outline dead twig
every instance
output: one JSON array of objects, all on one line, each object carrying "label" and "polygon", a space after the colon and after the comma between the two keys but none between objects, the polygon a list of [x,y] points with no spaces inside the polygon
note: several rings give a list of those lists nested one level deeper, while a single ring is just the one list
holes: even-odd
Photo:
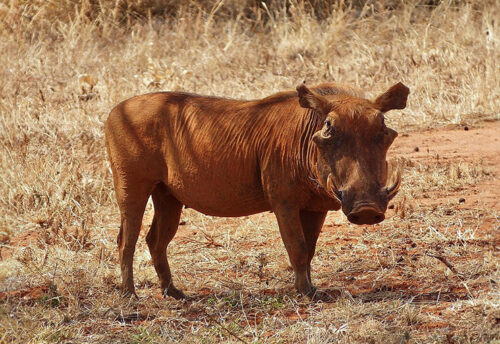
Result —
[{"label": "dead twig", "polygon": [[219,321],[217,320],[215,315],[211,314],[204,309],[202,309],[202,312],[212,321],[217,324],[220,328],[224,330],[239,341],[243,343],[247,344],[247,341],[244,340],[232,331],[226,327]]},{"label": "dead twig", "polygon": [[437,259],[447,266],[452,272],[458,275],[461,275],[451,263],[444,257],[440,255],[435,255],[430,253],[426,253],[427,256],[432,257]]}]

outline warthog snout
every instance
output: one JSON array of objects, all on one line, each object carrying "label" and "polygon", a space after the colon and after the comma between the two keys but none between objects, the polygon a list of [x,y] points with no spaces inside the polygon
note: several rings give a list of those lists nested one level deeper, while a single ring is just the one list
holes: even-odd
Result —
[{"label": "warthog snout", "polygon": [[359,225],[371,225],[382,222],[385,218],[384,213],[379,211],[373,207],[369,206],[362,206],[350,212],[347,216],[348,220],[352,223]]}]

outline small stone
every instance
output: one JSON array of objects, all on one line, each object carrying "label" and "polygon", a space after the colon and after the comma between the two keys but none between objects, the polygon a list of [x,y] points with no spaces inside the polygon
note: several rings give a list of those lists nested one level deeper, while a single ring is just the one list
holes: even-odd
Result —
[{"label": "small stone", "polygon": [[469,130],[469,127],[468,126],[464,126],[464,130],[467,131]]},{"label": "small stone", "polygon": [[459,201],[459,203],[465,203],[466,199],[465,201],[465,198],[460,198]]},{"label": "small stone", "polygon": [[414,150],[415,152],[419,152],[419,147],[415,147]]}]

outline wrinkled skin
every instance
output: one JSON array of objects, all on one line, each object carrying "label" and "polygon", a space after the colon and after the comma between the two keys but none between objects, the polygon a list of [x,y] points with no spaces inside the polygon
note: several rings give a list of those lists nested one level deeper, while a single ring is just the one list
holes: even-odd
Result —
[{"label": "wrinkled skin", "polygon": [[153,93],[132,98],[117,105],[111,112],[105,126],[106,141],[121,218],[118,240],[123,292],[134,293],[132,261],[145,207],[149,196],[153,199],[155,214],[146,239],[164,293],[178,299],[186,296],[174,286],[166,254],[167,246],[176,233],[183,205],[213,216],[242,216],[270,210],[276,215],[281,235],[295,274],[295,287],[301,294],[316,295],[311,280],[310,264],[327,211],[342,209],[352,223],[373,224],[383,220],[388,201],[396,194],[400,181],[399,173],[386,162],[386,152],[398,133],[384,126],[383,112],[405,108],[409,89],[400,82],[373,101],[364,99],[353,89],[335,84],[324,84],[309,88],[304,85],[297,86],[297,92],[282,92],[260,100],[242,101],[172,92]]}]

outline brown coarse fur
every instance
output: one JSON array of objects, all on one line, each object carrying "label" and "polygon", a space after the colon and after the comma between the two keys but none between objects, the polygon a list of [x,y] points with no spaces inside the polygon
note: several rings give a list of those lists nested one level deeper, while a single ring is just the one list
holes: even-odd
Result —
[{"label": "brown coarse fur", "polygon": [[[122,221],[118,239],[124,291],[134,293],[132,260],[147,200],[152,195],[155,211],[153,223],[146,239],[165,294],[179,298],[185,295],[173,286],[165,250],[176,232],[183,205],[208,215],[223,216],[242,216],[270,210],[276,214],[282,237],[296,275],[296,287],[299,292],[311,295],[315,293],[310,276],[310,263],[327,210],[339,210],[341,206],[353,223],[374,223],[382,221],[389,196],[381,189],[387,178],[385,155],[395,135],[385,132],[390,138],[371,147],[380,130],[384,130],[381,111],[404,107],[408,93],[405,86],[398,84],[373,102],[358,97],[359,93],[350,88],[334,84],[323,84],[310,89],[303,85],[297,86],[297,92],[283,92],[260,100],[242,101],[175,92],[162,92],[143,95],[124,101],[112,110],[106,123],[106,139]],[[342,141],[351,142],[349,148],[338,142],[330,142],[325,135],[330,128],[330,121],[336,121]],[[330,179],[335,179],[334,185],[329,185]],[[339,150],[343,156],[337,157]]]}]

